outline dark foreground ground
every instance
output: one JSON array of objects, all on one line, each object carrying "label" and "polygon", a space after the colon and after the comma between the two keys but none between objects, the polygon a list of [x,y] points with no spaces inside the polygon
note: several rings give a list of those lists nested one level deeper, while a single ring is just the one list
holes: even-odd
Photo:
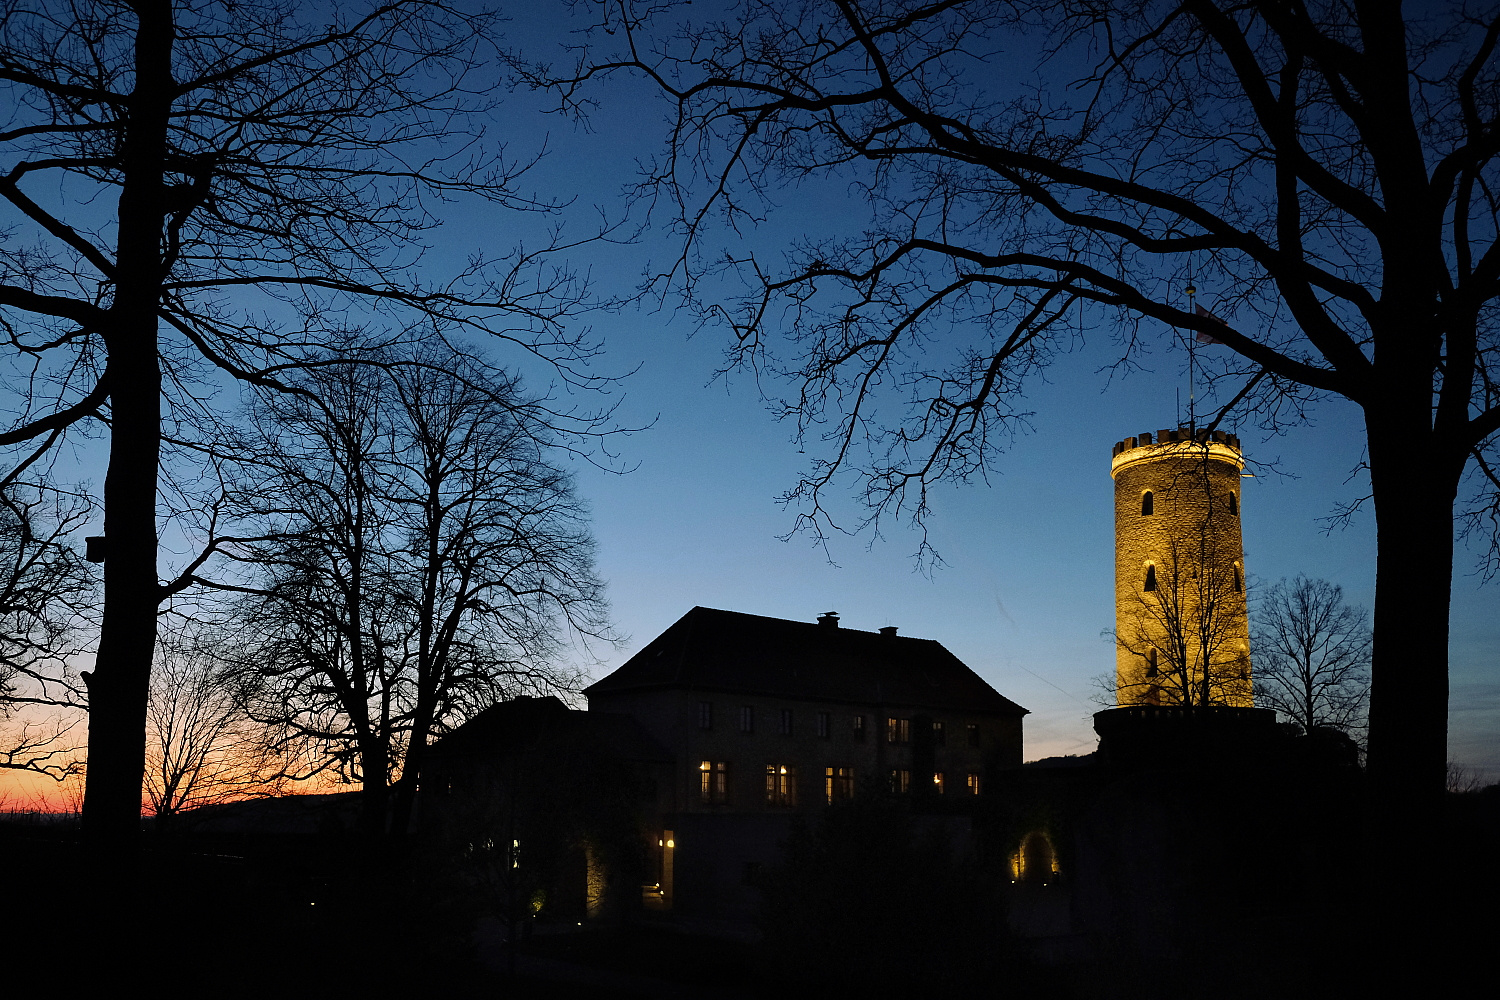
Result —
[{"label": "dark foreground ground", "polygon": [[[908,954],[853,956],[860,944],[843,939],[825,965],[777,947],[694,933],[642,919],[592,928],[542,922],[512,950],[500,925],[417,854],[361,851],[342,838],[145,837],[140,861],[132,870],[102,869],[84,853],[74,830],[63,824],[16,818],[0,821],[0,901],[7,950],[0,996],[90,995],[322,997],[387,996],[772,998],[918,995],[1115,1000],[1137,997],[1359,997],[1389,993],[1373,973],[1390,941],[1375,947],[1357,908],[1330,904],[1343,923],[1293,928],[1308,962],[1288,963],[1281,952],[1258,951],[1254,941],[1289,941],[1288,927],[1234,929],[1222,955],[1204,952],[1164,967],[1106,951],[1084,959],[999,931],[938,958],[930,928],[912,927],[889,940],[923,942]],[[1421,945],[1422,995],[1490,995],[1496,985],[1494,954],[1500,898],[1500,795],[1457,799],[1444,823],[1446,851],[1439,857],[1392,857],[1384,879],[1430,879],[1443,887],[1438,908],[1418,921],[1444,930]],[[124,888],[122,905],[109,909],[111,886]],[[897,900],[887,917],[897,927],[906,916]],[[886,972],[862,977],[859,969],[877,964]],[[1267,865],[1281,864],[1274,845],[1268,845]],[[1259,920],[1277,922],[1273,906]]]}]

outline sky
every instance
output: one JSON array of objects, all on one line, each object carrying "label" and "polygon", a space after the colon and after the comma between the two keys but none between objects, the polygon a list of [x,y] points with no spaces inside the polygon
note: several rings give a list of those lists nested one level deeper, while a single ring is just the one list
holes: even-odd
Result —
[{"label": "sky", "polygon": [[[624,412],[656,420],[651,428],[619,444],[634,470],[619,476],[580,466],[579,489],[592,508],[599,564],[624,641],[617,650],[600,649],[595,678],[620,664],[695,605],[807,621],[835,609],[846,627],[868,630],[896,624],[903,634],[939,640],[999,691],[1031,711],[1025,722],[1026,759],[1091,752],[1098,677],[1112,677],[1115,648],[1104,632],[1114,627],[1112,445],[1123,437],[1174,425],[1177,358],[1165,351],[1158,369],[1107,387],[1100,356],[1081,351],[1053,369],[1050,382],[1030,394],[1034,432],[1014,442],[986,482],[937,489],[928,535],[945,564],[926,575],[915,567],[916,533],[892,523],[881,537],[834,536],[826,553],[805,537],[782,541],[794,520],[775,498],[794,483],[807,458],[750,387],[712,382],[721,345],[702,333],[690,340],[665,315],[622,316],[609,334],[610,354],[640,365],[628,384]],[[1242,520],[1247,572],[1266,584],[1301,573],[1339,583],[1350,603],[1372,607],[1374,591],[1374,524],[1368,511],[1332,531],[1326,521],[1337,505],[1358,495],[1349,475],[1361,457],[1362,420],[1350,404],[1327,404],[1316,412],[1313,425],[1267,441],[1251,428],[1240,431],[1253,479],[1243,480]],[[1500,781],[1500,681],[1494,668],[1500,636],[1494,617],[1496,586],[1480,587],[1461,553],[1452,602],[1450,756]],[[851,501],[843,510],[851,522],[860,512]]]},{"label": "sky", "polygon": [[[600,574],[607,581],[620,645],[594,648],[591,674],[601,678],[696,605],[806,621],[834,609],[846,627],[868,630],[895,624],[903,634],[938,640],[1006,696],[1031,710],[1025,724],[1025,758],[1088,753],[1097,745],[1090,718],[1100,708],[1098,679],[1112,677],[1114,624],[1111,447],[1123,437],[1172,426],[1187,395],[1184,354],[1167,330],[1158,330],[1143,371],[1111,381],[1109,331],[1095,331],[1084,348],[1061,358],[1027,394],[1032,431],[1014,441],[983,481],[936,488],[927,534],[944,563],[929,574],[917,569],[918,534],[899,522],[884,523],[881,535],[833,536],[826,551],[804,536],[783,540],[795,518],[776,498],[795,483],[817,450],[809,443],[804,454],[744,372],[716,379],[729,338],[723,330],[699,329],[670,302],[648,300],[593,321],[606,346],[603,369],[634,372],[622,385],[621,422],[651,428],[615,441],[623,476],[575,462],[581,494],[592,508]],[[1359,408],[1337,399],[1313,408],[1308,424],[1268,440],[1251,426],[1238,427],[1254,478],[1243,480],[1244,561],[1253,585],[1303,574],[1340,584],[1350,604],[1373,607],[1375,526],[1368,509],[1338,529],[1327,522],[1337,507],[1360,496],[1363,423]],[[1500,590],[1474,577],[1475,554],[1459,549],[1455,567],[1451,644],[1450,757],[1492,781],[1500,780]],[[617,212],[619,188],[634,175],[634,164],[659,152],[663,110],[645,90],[616,79],[584,132],[557,117],[545,118],[547,190],[575,199],[575,209],[596,205]],[[793,238],[857,224],[861,208],[830,185],[775,193],[781,208],[746,239],[765,253]],[[647,266],[676,249],[663,232],[652,230],[638,244],[583,256],[601,290],[629,290]],[[522,21],[515,30],[527,46],[551,45],[556,29]],[[846,496],[834,516],[853,525],[864,512]]]},{"label": "sky", "polygon": [[[776,501],[814,458],[814,444],[802,451],[746,375],[715,379],[729,338],[721,329],[698,329],[669,302],[647,299],[587,319],[605,347],[594,369],[628,374],[608,397],[622,426],[647,428],[612,440],[613,457],[567,459],[592,515],[599,574],[606,582],[619,642],[573,647],[568,655],[596,679],[616,668],[695,605],[804,621],[837,610],[845,627],[868,630],[895,624],[904,635],[938,640],[1007,697],[1025,707],[1025,759],[1093,751],[1092,713],[1101,709],[1099,680],[1112,678],[1114,625],[1111,446],[1121,438],[1174,425],[1185,387],[1184,354],[1161,329],[1141,372],[1110,380],[1108,331],[1096,331],[1084,348],[1061,357],[1027,393],[1031,431],[1013,441],[983,480],[935,488],[927,535],[943,563],[926,573],[915,562],[920,537],[903,522],[888,521],[880,534],[832,535],[824,548],[803,535],[783,540],[795,517]],[[1268,441],[1250,426],[1238,428],[1254,478],[1243,480],[1242,519],[1246,569],[1253,584],[1303,574],[1340,584],[1351,604],[1373,606],[1375,522],[1367,509],[1336,530],[1326,522],[1335,508],[1359,495],[1363,424],[1357,407],[1335,400],[1314,408],[1309,423]],[[497,119],[495,132],[521,154],[546,146],[548,153],[529,178],[539,193],[573,201],[563,218],[574,236],[590,228],[597,209],[615,218],[636,162],[659,151],[662,109],[641,89],[619,84],[586,129],[539,112],[539,102],[518,94]],[[1450,756],[1489,781],[1500,781],[1500,589],[1473,576],[1474,556],[1459,548],[1455,569],[1451,645]],[[502,253],[555,221],[461,203],[453,206],[427,263],[432,269],[456,268],[472,252]],[[586,247],[573,255],[603,297],[629,295],[649,265],[675,250],[670,235],[653,228],[633,244]],[[780,191],[783,209],[749,238],[769,250],[802,233],[848,225],[860,210],[838,190]],[[543,19],[516,23],[514,35],[527,46],[552,45],[556,30]],[[864,514],[853,497],[834,495],[833,514],[850,525]],[[534,388],[547,384],[546,370],[522,365]],[[602,400],[586,392],[572,398],[580,408],[596,408]],[[0,800],[21,787],[13,776],[2,776]]]}]

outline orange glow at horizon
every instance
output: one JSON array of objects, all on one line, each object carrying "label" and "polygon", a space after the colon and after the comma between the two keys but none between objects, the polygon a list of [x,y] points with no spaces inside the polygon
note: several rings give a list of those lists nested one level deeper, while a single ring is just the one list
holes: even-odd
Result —
[{"label": "orange glow at horizon", "polygon": [[[8,814],[25,813],[59,814],[76,813],[81,809],[84,789],[84,776],[78,773],[60,782],[35,772],[0,768],[0,819]],[[333,792],[357,790],[359,786],[328,780],[313,780],[282,789],[277,795],[325,794]],[[143,791],[142,800],[142,816],[149,816],[152,812],[149,800]],[[236,798],[250,798],[248,793]]]},{"label": "orange glow at horizon", "polygon": [[72,776],[62,783],[34,772],[6,769],[0,771],[0,814],[19,813],[64,813],[76,811],[81,803],[83,787],[82,775]]}]

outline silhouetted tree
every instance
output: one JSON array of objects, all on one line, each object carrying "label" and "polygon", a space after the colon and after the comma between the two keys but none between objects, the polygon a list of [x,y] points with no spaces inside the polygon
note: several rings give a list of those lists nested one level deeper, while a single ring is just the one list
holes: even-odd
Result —
[{"label": "silhouetted tree", "polygon": [[1466,766],[1455,761],[1449,761],[1446,766],[1445,773],[1445,791],[1451,794],[1470,794],[1478,791],[1484,786],[1481,776]]},{"label": "silhouetted tree", "polygon": [[1257,705],[1275,710],[1309,734],[1320,728],[1332,728],[1360,741],[1366,726],[1370,655],[1372,640],[1366,611],[1345,603],[1341,586],[1300,575],[1291,581],[1281,580],[1256,599],[1253,620],[1254,679]]},{"label": "silhouetted tree", "polygon": [[[1141,363],[1143,323],[1208,336],[1225,345],[1207,373],[1217,400],[1211,426],[1235,412],[1276,431],[1297,420],[1314,397],[1341,396],[1362,410],[1378,539],[1369,768],[1393,801],[1437,803],[1446,749],[1448,620],[1457,493],[1472,486],[1474,527],[1493,527],[1500,400],[1495,304],[1500,294],[1500,211],[1495,202],[1500,105],[1494,97],[1500,18],[1491,8],[1416,9],[1377,3],[1186,2],[1012,3],[997,0],[742,2],[720,15],[662,3],[598,3],[596,29],[573,69],[534,72],[573,111],[594,97],[589,83],[620,72],[644,76],[674,104],[667,155],[649,163],[639,195],[672,212],[687,244],[656,280],[735,335],[731,361],[791,382],[781,412],[829,448],[788,496],[814,531],[829,523],[820,502],[838,473],[853,472],[873,513],[926,514],[928,484],[978,475],[1029,416],[1021,396],[1030,379],[1107,318],[1118,371]],[[747,240],[725,251],[709,244],[715,215],[746,229],[773,212],[783,186],[804,194],[823,183],[866,201],[860,219],[828,211],[800,222],[834,226],[765,252]],[[749,286],[739,299],[723,291],[736,274]]]},{"label": "silhouetted tree", "polygon": [[78,772],[81,741],[75,734],[87,705],[83,683],[72,661],[88,648],[89,615],[98,584],[71,539],[92,512],[86,497],[46,486],[0,482],[0,723],[0,768],[39,772],[60,781]]},{"label": "silhouetted tree", "polygon": [[245,488],[246,519],[264,530],[233,554],[257,573],[239,612],[245,637],[239,654],[254,718],[281,731],[283,743],[304,745],[298,780],[326,771],[362,784],[367,832],[406,832],[430,739],[483,708],[517,694],[577,690],[578,676],[556,660],[562,642],[605,635],[608,626],[601,585],[592,574],[593,545],[570,477],[551,462],[550,443],[526,411],[539,405],[499,372],[440,349],[424,349],[407,358],[371,349],[362,364],[328,364],[297,379],[303,393],[262,396],[258,440],[241,450],[258,452],[261,471]]},{"label": "silhouetted tree", "polygon": [[242,693],[230,665],[214,654],[227,640],[210,630],[180,628],[168,631],[159,638],[159,652],[154,666],[148,710],[145,793],[159,828],[173,823],[180,814],[200,807],[247,796],[275,792],[279,761],[264,729],[246,715]]},{"label": "silhouetted tree", "polygon": [[1202,524],[1169,537],[1167,548],[1153,567],[1152,589],[1135,592],[1116,633],[1116,642],[1148,665],[1138,680],[1119,678],[1118,703],[1205,706],[1249,703],[1251,693],[1249,652],[1246,648],[1246,597],[1241,572],[1233,556],[1220,552],[1217,535]]},{"label": "silhouetted tree", "polygon": [[591,348],[562,325],[581,299],[571,275],[537,266],[552,246],[534,247],[499,261],[476,256],[459,274],[436,278],[417,274],[436,203],[461,198],[529,211],[555,208],[516,193],[516,180],[530,163],[510,161],[488,140],[497,18],[486,12],[429,0],[310,7],[281,0],[124,0],[86,5],[41,1],[7,5],[0,17],[0,84],[8,101],[0,121],[0,202],[10,211],[0,249],[0,316],[24,401],[0,445],[54,439],[83,420],[106,422],[110,465],[103,488],[107,553],[97,666],[89,682],[91,717],[84,828],[96,843],[130,844],[139,826],[145,724],[158,604],[187,585],[186,577],[163,584],[158,575],[158,472],[164,458],[191,456],[162,441],[214,440],[214,391],[227,380],[275,390],[290,367],[326,346],[323,330],[373,312],[416,337],[494,336],[552,364],[561,377],[583,385],[594,381],[581,367]]}]

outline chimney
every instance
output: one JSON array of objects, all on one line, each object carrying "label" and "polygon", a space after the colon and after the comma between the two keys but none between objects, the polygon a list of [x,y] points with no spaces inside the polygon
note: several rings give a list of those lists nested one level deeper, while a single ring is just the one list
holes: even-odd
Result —
[{"label": "chimney", "polygon": [[898,627],[894,626],[886,626],[879,628],[878,632],[883,636],[893,637],[897,635]]},{"label": "chimney", "polygon": [[835,628],[839,627],[839,614],[835,611],[829,611],[817,618],[817,623],[823,626]]}]

